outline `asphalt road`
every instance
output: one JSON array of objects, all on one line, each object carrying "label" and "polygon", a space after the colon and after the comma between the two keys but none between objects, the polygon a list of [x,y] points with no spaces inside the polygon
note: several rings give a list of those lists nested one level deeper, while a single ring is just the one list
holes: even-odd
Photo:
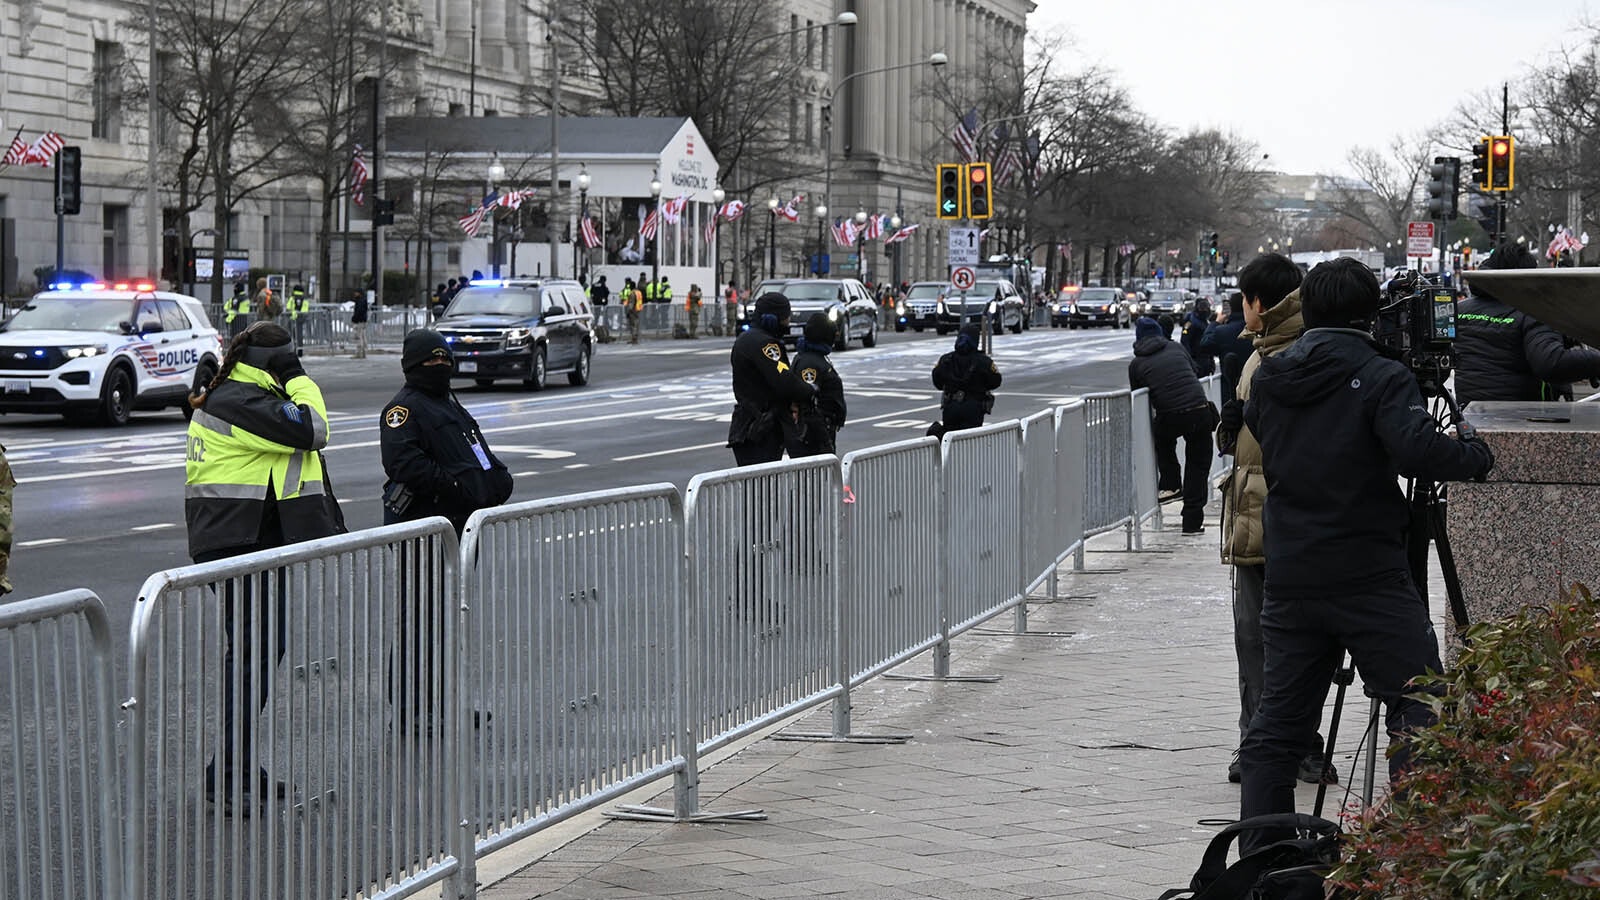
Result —
[{"label": "asphalt road", "polygon": [[[459,396],[479,420],[490,442],[517,478],[513,502],[620,486],[668,481],[683,487],[695,474],[730,467],[734,462],[724,443],[731,405],[727,359],[731,338],[602,345],[595,355],[590,385],[574,389],[556,372],[544,393],[528,394],[520,386],[464,387]],[[30,597],[76,587],[90,587],[106,602],[118,648],[125,648],[132,606],[148,574],[188,563],[183,513],[184,419],[174,411],[139,413],[124,429],[68,425],[59,417],[11,415],[0,418],[0,434],[18,481],[11,577],[19,596]],[[840,435],[840,453],[920,435],[937,415],[938,395],[928,379],[933,363],[952,346],[952,338],[908,332],[883,334],[876,349],[852,348],[832,357],[845,382],[851,419]],[[382,474],[378,446],[379,413],[400,384],[399,357],[392,349],[365,358],[307,358],[307,371],[325,391],[333,432],[325,455],[351,529],[379,525]],[[1084,393],[1124,388],[1133,335],[1127,330],[1074,331],[1044,328],[995,338],[995,359],[1005,377],[991,421],[1023,416]]]}]

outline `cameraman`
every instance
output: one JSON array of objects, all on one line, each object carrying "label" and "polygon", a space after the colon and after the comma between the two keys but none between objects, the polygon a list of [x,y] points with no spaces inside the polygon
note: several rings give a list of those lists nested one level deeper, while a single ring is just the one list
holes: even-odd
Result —
[{"label": "cameraman", "polygon": [[[1428,610],[1409,574],[1405,538],[1411,511],[1395,475],[1439,481],[1484,477],[1494,463],[1489,449],[1480,439],[1451,440],[1427,411],[1415,376],[1402,364],[1382,355],[1368,334],[1379,302],[1379,284],[1364,263],[1347,258],[1320,264],[1307,275],[1300,290],[1305,333],[1291,348],[1260,361],[1243,419],[1260,444],[1268,490],[1265,508],[1265,589],[1261,621],[1264,649],[1264,692],[1241,747],[1242,818],[1293,810],[1296,775],[1344,652],[1348,650],[1369,691],[1384,703],[1391,740],[1432,722],[1430,707],[1406,694],[1411,678],[1442,667]],[[1242,855],[1288,835],[1258,829],[1246,833]],[[1409,755],[1402,744],[1390,758],[1391,778],[1405,767]]]},{"label": "cameraman", "polygon": [[[1455,385],[1458,399],[1463,406],[1473,401],[1530,401],[1571,399],[1570,381],[1600,378],[1600,351],[1583,346],[1569,346],[1565,338],[1548,326],[1475,288],[1472,295],[1459,303],[1457,315],[1457,367]],[[1482,267],[1486,270],[1533,269],[1538,263],[1526,246],[1518,244],[1496,249]]]}]

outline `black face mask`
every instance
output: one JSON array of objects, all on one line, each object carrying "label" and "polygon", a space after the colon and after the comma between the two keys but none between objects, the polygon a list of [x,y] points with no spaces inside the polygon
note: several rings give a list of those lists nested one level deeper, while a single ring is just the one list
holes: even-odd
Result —
[{"label": "black face mask", "polygon": [[441,395],[448,392],[454,369],[453,365],[449,366],[437,365],[419,365],[406,372],[406,382],[428,393]]}]

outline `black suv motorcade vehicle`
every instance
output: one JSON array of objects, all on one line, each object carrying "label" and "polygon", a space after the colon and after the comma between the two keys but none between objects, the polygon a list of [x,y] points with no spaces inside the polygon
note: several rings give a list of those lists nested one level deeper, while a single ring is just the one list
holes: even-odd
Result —
[{"label": "black suv motorcade vehicle", "polygon": [[1066,294],[1057,307],[1058,311],[1053,318],[1054,325],[1064,312],[1067,326],[1071,329],[1102,325],[1127,328],[1132,327],[1132,316],[1127,294],[1120,288],[1094,287],[1084,287]]},{"label": "black suv motorcade vehicle", "polygon": [[458,293],[434,326],[450,346],[456,360],[455,377],[474,379],[478,386],[490,386],[495,380],[516,379],[535,392],[544,388],[549,370],[566,371],[570,384],[583,385],[589,381],[594,344],[592,311],[582,286],[571,279],[476,279]]},{"label": "black suv motorcade vehicle", "polygon": [[904,296],[897,302],[895,328],[896,332],[904,332],[908,326],[919,333],[927,327],[935,327],[938,323],[938,303],[949,286],[947,282],[916,282],[909,286]]},{"label": "black suv motorcade vehicle", "polygon": [[991,315],[995,331],[1008,330],[1017,335],[1030,326],[1026,312],[1026,302],[1013,284],[1005,279],[980,278],[966,294],[964,303],[961,291],[952,285],[946,285],[937,307],[937,332],[942,335],[956,330],[965,322],[980,323],[985,314]]},{"label": "black suv motorcade vehicle", "polygon": [[801,336],[805,322],[816,312],[824,312],[834,321],[837,331],[835,349],[845,350],[850,339],[858,338],[864,348],[876,346],[877,306],[870,293],[860,281],[853,279],[773,279],[761,282],[751,294],[751,301],[741,309],[740,331],[747,329],[754,312],[754,299],[770,292],[779,293],[789,299],[791,310],[789,334],[782,336],[785,342],[794,342]]}]

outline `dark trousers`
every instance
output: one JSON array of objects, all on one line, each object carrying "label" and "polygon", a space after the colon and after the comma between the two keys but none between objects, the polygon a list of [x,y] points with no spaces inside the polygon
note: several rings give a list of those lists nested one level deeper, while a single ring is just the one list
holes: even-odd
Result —
[{"label": "dark trousers", "polygon": [[[1159,491],[1181,490],[1183,497],[1181,517],[1182,529],[1187,532],[1198,531],[1202,528],[1208,489],[1207,481],[1211,463],[1211,431],[1216,423],[1210,406],[1191,410],[1157,414],[1153,423],[1153,434],[1159,479]],[[1185,441],[1184,461],[1180,470],[1176,448],[1179,437]]]},{"label": "dark trousers", "polygon": [[780,434],[769,439],[757,442],[751,441],[731,446],[738,467],[777,461],[782,458],[784,450],[783,440]]},{"label": "dark trousers", "polygon": [[[1235,565],[1233,571],[1233,595],[1234,637],[1239,676],[1241,711],[1239,723],[1241,746],[1262,697],[1265,663],[1261,624],[1265,571],[1264,565]],[[1314,734],[1301,755],[1316,756],[1318,767],[1322,764],[1323,741],[1320,734]]]},{"label": "dark trousers", "polygon": [[[287,639],[285,570],[227,581],[222,587],[224,641],[222,698],[221,773],[220,785],[217,778],[218,760],[215,755],[206,766],[206,787],[208,794],[227,793],[250,776],[259,754],[254,737],[256,720],[269,699],[273,673],[285,654]],[[265,547],[248,547],[198,554],[195,563],[214,561]],[[267,779],[264,769],[259,771],[260,790],[264,791]],[[256,603],[257,598],[274,596],[271,606]],[[238,703],[247,704],[248,713],[239,716]],[[246,783],[242,786],[247,795],[253,788]]]},{"label": "dark trousers", "polygon": [[[1356,584],[1332,585],[1318,593],[1278,593],[1268,583],[1260,616],[1264,650],[1264,679],[1261,700],[1239,751],[1242,771],[1241,818],[1293,811],[1297,767],[1314,734],[1335,672],[1347,650],[1368,690],[1384,704],[1390,741],[1402,741],[1407,733],[1435,721],[1429,706],[1409,696],[1408,681],[1428,669],[1441,670],[1436,638],[1426,606],[1407,572],[1396,571]],[[1242,855],[1290,835],[1255,831],[1244,834],[1240,849]],[[1405,769],[1410,757],[1403,742],[1389,758],[1391,780]]]},{"label": "dark trousers", "polygon": [[[444,721],[444,663],[446,655],[443,643],[447,636],[441,563],[423,549],[411,544],[402,544],[398,549],[396,632],[389,655],[388,701],[401,729],[431,733],[435,723]],[[408,520],[385,509],[385,525]]]}]

